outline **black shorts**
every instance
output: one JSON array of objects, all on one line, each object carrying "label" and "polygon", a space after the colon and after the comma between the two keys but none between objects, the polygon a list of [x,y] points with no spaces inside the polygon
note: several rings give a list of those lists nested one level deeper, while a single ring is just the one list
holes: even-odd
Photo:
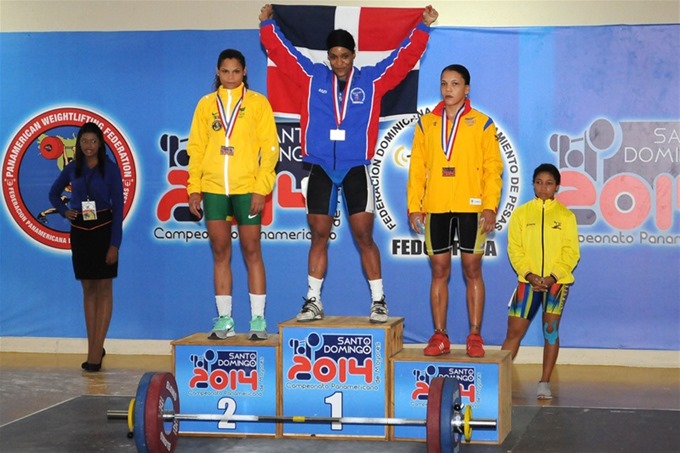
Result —
[{"label": "black shorts", "polygon": [[481,213],[428,213],[426,218],[425,233],[426,251],[428,255],[450,252],[453,248],[455,237],[458,236],[458,248],[463,252],[467,253],[482,254],[484,251],[484,246],[486,242],[486,233],[483,232],[480,220]]},{"label": "black shorts", "polygon": [[70,236],[71,240],[72,260],[76,280],[91,279],[108,279],[117,277],[118,263],[107,265],[105,261],[111,238],[112,214],[110,210],[97,211],[97,220],[83,221],[80,216],[72,222]]},{"label": "black shorts", "polygon": [[342,188],[344,203],[349,216],[360,212],[368,212],[373,213],[375,208],[374,193],[370,179],[367,166],[357,166],[347,170],[335,171],[327,170],[320,166],[315,164],[311,168],[308,180],[306,194],[306,209],[308,214],[320,214],[332,216],[336,216],[339,189]]}]

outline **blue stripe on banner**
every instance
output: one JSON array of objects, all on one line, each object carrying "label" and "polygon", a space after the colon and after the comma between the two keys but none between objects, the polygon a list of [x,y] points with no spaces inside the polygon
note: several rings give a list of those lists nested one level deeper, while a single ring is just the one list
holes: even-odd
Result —
[{"label": "blue stripe on banner", "polygon": [[277,24],[283,33],[291,42],[295,47],[299,47],[327,51],[326,38],[330,32],[335,29],[335,15],[336,7],[332,6],[294,6],[274,5],[274,17]]},{"label": "blue stripe on banner", "polygon": [[419,70],[412,70],[400,84],[395,89],[391,90],[383,97],[381,105],[381,119],[385,120],[392,116],[411,114],[417,112],[417,98],[419,74]]}]

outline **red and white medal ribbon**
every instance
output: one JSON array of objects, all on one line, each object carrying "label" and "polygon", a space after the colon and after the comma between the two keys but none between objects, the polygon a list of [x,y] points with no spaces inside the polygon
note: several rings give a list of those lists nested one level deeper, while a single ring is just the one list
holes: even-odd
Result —
[{"label": "red and white medal ribbon", "polygon": [[463,105],[457,110],[450,132],[447,137],[447,131],[449,126],[449,122],[446,109],[442,109],[442,127],[441,136],[442,148],[447,159],[450,162],[457,133],[461,118],[471,110],[469,99],[466,99]]},{"label": "red and white medal ribbon", "polygon": [[229,116],[229,121],[225,120],[226,114],[222,101],[218,93],[216,101],[217,101],[218,113],[223,126],[225,131],[225,146],[229,146],[229,139],[234,129],[235,124],[238,117],[238,113],[243,102],[247,89],[243,85],[242,94],[240,98],[234,107]]},{"label": "red and white medal ribbon", "polygon": [[342,102],[342,106],[340,106],[337,93],[338,87],[338,78],[334,75],[332,87],[333,91],[334,105],[334,111],[335,115],[336,127],[339,128],[346,115],[350,89],[351,83],[353,76],[353,68],[352,68],[347,78],[347,82],[345,88],[343,92]]}]

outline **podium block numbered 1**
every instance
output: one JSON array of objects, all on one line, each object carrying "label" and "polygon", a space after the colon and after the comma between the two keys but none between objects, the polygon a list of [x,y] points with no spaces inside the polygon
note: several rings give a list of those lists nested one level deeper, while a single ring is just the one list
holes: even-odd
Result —
[{"label": "podium block numbered 1", "polygon": [[[181,412],[189,414],[234,415],[248,414],[269,415],[277,415],[277,394],[279,379],[277,361],[279,341],[279,335],[270,335],[269,339],[262,341],[250,341],[243,335],[237,335],[224,340],[209,340],[206,333],[199,333],[172,342],[174,361],[175,377],[181,398]],[[180,435],[200,435],[226,437],[232,436],[242,437],[246,435],[269,437],[279,436],[280,425],[270,422],[253,423],[247,422],[203,421],[184,420],[180,424]]]},{"label": "podium block numbered 1", "polygon": [[[389,358],[402,349],[403,318],[390,318],[386,324],[370,324],[367,318],[351,317],[327,317],[322,320],[309,323],[302,323],[292,320],[280,324],[281,344],[280,350],[282,370],[281,389],[283,414],[294,416],[321,417],[387,417],[392,394],[392,381],[389,374]],[[335,423],[321,424],[308,423],[304,424],[283,424],[283,436],[349,438],[388,439],[388,427],[380,425],[355,425]]]},{"label": "podium block numbered 1", "polygon": [[[405,348],[391,359],[394,387],[392,416],[402,418],[425,418],[427,411],[427,399],[430,381],[438,376],[455,377],[460,382],[461,401],[463,405],[470,405],[475,418],[497,419],[498,423],[495,429],[475,430],[472,436],[472,443],[501,444],[511,429],[511,354],[507,351],[486,351],[486,357],[479,359],[470,359],[463,350],[452,350],[451,354],[435,357],[424,356],[421,348]],[[421,426],[394,426],[391,435],[391,440],[425,440],[427,431]]]}]

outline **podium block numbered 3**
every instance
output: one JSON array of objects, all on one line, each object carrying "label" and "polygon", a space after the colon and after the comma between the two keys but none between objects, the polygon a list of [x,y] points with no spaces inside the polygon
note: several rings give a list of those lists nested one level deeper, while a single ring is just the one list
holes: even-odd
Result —
[{"label": "podium block numbered 3", "polygon": [[[511,429],[511,355],[509,351],[495,351],[487,350],[485,357],[472,359],[466,355],[464,350],[452,350],[451,354],[435,357],[424,356],[421,348],[404,348],[391,359],[394,386],[393,417],[417,418],[426,416],[427,400],[430,384],[435,377],[443,376],[456,378],[460,384],[461,403],[472,408],[475,418],[497,419],[498,423],[495,429],[476,430],[472,436],[472,443],[501,444]],[[392,431],[391,440],[425,440],[426,434],[424,427],[414,426],[395,426]]]}]

